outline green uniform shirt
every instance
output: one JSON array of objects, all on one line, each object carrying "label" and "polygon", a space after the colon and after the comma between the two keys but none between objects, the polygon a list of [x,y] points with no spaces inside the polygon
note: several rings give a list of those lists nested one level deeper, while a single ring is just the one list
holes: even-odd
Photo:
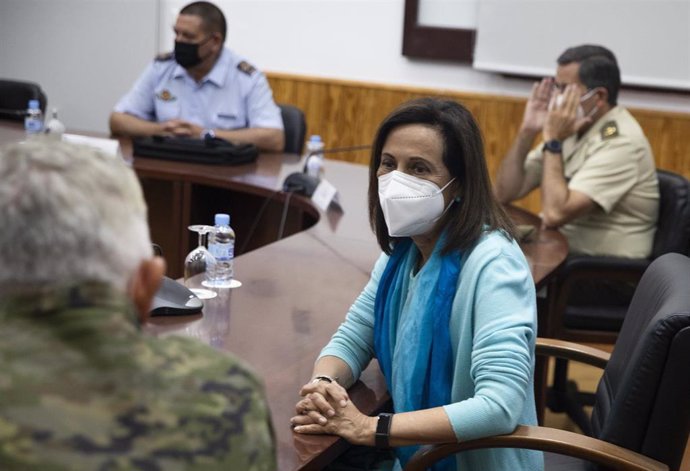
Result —
[{"label": "green uniform shirt", "polygon": [[261,383],[242,363],[194,340],[181,337],[154,338],[140,332],[132,306],[125,297],[102,285],[86,284],[74,287],[0,295],[0,470],[148,470],[174,471],[179,470],[276,470],[273,433]]}]

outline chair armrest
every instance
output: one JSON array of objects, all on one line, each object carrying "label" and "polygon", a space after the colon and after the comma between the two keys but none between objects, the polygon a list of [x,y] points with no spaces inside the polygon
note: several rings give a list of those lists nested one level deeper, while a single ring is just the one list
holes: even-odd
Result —
[{"label": "chair armrest", "polygon": [[594,462],[617,470],[628,471],[668,471],[668,467],[664,464],[640,454],[610,443],[575,433],[552,428],[520,425],[512,434],[489,437],[458,443],[441,444],[421,447],[415,454],[405,467],[403,471],[424,471],[436,461],[449,455],[463,451],[487,448],[524,448],[562,454]]},{"label": "chair armrest", "polygon": [[538,337],[536,341],[536,355],[553,357],[576,361],[593,366],[601,368],[605,368],[610,358],[610,353],[603,350],[591,347],[577,343],[548,338]]},{"label": "chair armrest", "polygon": [[633,259],[617,257],[592,256],[578,255],[570,255],[559,270],[558,275],[561,279],[579,278],[612,279],[618,279],[626,281],[638,281],[642,274],[650,263],[649,259]]}]

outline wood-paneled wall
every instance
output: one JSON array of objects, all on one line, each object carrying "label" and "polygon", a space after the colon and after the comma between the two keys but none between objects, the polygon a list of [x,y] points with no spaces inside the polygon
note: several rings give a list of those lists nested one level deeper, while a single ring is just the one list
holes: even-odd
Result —
[{"label": "wood-paneled wall", "polygon": [[[345,147],[371,143],[378,125],[389,112],[399,104],[411,99],[425,96],[448,97],[463,103],[475,116],[484,135],[486,153],[490,171],[493,176],[500,161],[510,146],[520,124],[526,100],[522,98],[395,85],[376,84],[273,73],[267,74],[276,102],[293,104],[305,111],[309,134],[320,134],[328,148]],[[650,110],[630,109],[645,131],[653,149],[658,167],[670,170],[690,177],[690,114],[685,114]],[[327,155],[327,157],[365,164],[370,160],[367,150]],[[534,192],[518,204],[532,211],[538,212],[540,203],[538,192]]]}]

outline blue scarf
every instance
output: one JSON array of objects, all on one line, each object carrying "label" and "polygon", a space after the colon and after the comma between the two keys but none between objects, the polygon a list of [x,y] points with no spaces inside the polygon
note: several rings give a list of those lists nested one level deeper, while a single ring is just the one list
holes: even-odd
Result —
[{"label": "blue scarf", "polygon": [[[415,290],[409,298],[409,303],[405,307],[410,277],[420,253],[410,239],[399,240],[396,245],[379,282],[375,303],[374,345],[377,358],[393,400],[395,413],[413,411],[446,405],[450,403],[453,371],[453,353],[450,340],[449,323],[452,305],[457,289],[458,278],[461,270],[461,256],[458,252],[443,256],[440,252],[445,237],[440,237],[430,257],[417,275]],[[397,447],[395,452],[403,468],[419,446]],[[455,458],[451,456],[431,467],[435,471],[456,470]]]}]

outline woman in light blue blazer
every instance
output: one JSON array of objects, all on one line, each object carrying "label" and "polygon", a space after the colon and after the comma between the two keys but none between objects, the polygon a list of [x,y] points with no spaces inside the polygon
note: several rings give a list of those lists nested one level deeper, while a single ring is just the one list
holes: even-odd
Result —
[{"label": "woman in light blue blazer", "polygon": [[[535,288],[527,262],[513,236],[513,225],[492,194],[480,130],[468,109],[453,101],[426,98],[405,103],[382,121],[374,141],[370,166],[369,195],[369,218],[383,253],[375,264],[371,278],[316,361],[312,377],[301,390],[292,424],[297,433],[339,435],[354,444],[394,448],[396,469],[403,467],[420,444],[461,441],[510,432],[519,424],[536,425],[536,414],[533,393],[534,356],[536,332]],[[490,449],[462,453],[439,462],[433,470],[497,471],[543,469],[542,453],[528,450]],[[393,412],[369,418],[360,412],[348,398],[347,390],[373,358],[377,358],[393,401]]]}]

